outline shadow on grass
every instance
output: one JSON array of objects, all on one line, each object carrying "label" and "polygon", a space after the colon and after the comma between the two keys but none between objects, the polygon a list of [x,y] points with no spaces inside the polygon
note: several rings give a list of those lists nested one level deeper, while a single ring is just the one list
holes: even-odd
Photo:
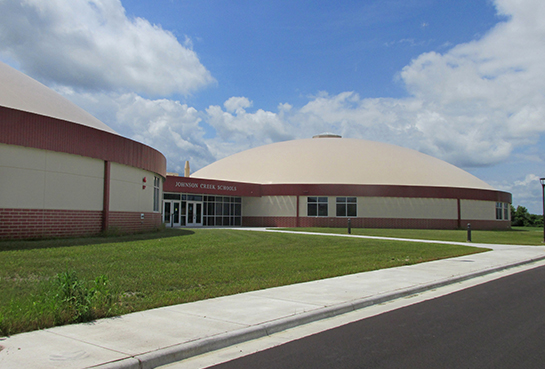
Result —
[{"label": "shadow on grass", "polygon": [[195,231],[184,229],[166,229],[153,232],[122,235],[95,236],[89,237],[69,238],[47,239],[21,240],[12,240],[0,241],[0,252],[5,251],[23,250],[49,248],[53,248],[90,245],[99,244],[128,242],[155,239],[175,237],[193,235]]}]

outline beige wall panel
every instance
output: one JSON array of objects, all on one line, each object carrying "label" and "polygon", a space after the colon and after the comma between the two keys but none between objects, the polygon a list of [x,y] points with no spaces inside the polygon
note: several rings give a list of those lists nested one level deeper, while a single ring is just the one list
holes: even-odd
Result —
[{"label": "beige wall panel", "polygon": [[87,177],[101,178],[102,180],[104,173],[104,162],[103,160],[76,155],[48,151],[46,158],[46,169],[48,172],[61,173]]},{"label": "beige wall panel", "polygon": [[104,167],[103,161],[69,154],[9,145],[0,145],[0,186],[2,190],[0,194],[0,206],[4,208],[68,209],[97,210],[102,210],[103,173]]},{"label": "beige wall panel", "polygon": [[12,167],[0,166],[0,208],[39,209],[43,208],[44,202],[44,193],[45,171],[41,170],[33,170],[16,168]]},{"label": "beige wall panel", "polygon": [[99,211],[103,210],[103,178],[74,175],[62,173],[50,172],[46,172],[44,209],[51,209],[74,210],[94,210]]},{"label": "beige wall panel", "polygon": [[415,198],[371,197],[358,197],[358,217],[389,218],[433,219],[457,219],[458,215],[457,204],[457,199],[437,199]]},{"label": "beige wall panel", "polygon": [[[154,174],[150,172],[117,163],[111,163],[110,201],[110,211],[153,212],[153,196]],[[143,183],[143,177],[146,177],[147,182]],[[141,189],[145,183],[147,189]]]},{"label": "beige wall panel", "polygon": [[103,207],[103,185],[104,163],[102,160],[67,154],[63,153],[47,152],[46,159],[46,169],[44,191],[45,191],[44,208],[49,209],[78,210],[89,210],[100,211]]},{"label": "beige wall panel", "polygon": [[244,198],[243,203],[243,216],[296,216],[296,196],[265,196],[260,198],[248,197]]},{"label": "beige wall panel", "polygon": [[486,220],[496,220],[496,203],[491,201],[467,200],[461,200],[461,219]]},{"label": "beige wall panel", "polygon": [[46,156],[47,151],[19,146],[12,145],[0,144],[0,168],[8,167],[24,169],[45,170]]}]

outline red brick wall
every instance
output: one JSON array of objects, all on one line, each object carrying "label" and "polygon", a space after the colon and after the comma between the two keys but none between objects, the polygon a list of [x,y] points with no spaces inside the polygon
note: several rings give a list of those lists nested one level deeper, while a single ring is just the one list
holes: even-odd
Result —
[{"label": "red brick wall", "polygon": [[[118,231],[122,233],[131,233],[156,230],[161,226],[161,214],[159,213],[148,212],[144,213],[110,211],[109,225],[111,231]],[[144,219],[141,219],[141,214],[144,214]]]},{"label": "red brick wall", "polygon": [[[356,228],[392,228],[425,229],[454,229],[458,228],[458,220],[424,219],[406,219],[384,218],[351,218],[351,227]],[[242,226],[271,227],[296,227],[297,217],[242,217]],[[299,227],[329,227],[342,228],[348,226],[348,218],[324,217],[299,217]],[[508,229],[512,226],[510,221],[493,221],[471,220],[462,220],[462,228],[466,227],[469,222],[471,225],[472,229]]]},{"label": "red brick wall", "polygon": [[[0,239],[17,239],[69,237],[95,235],[100,233],[102,229],[102,211],[64,210],[20,209],[0,209]],[[144,213],[144,220],[140,219],[142,213],[120,212],[110,212],[110,229],[123,233],[129,233],[152,230],[159,228],[161,224],[161,213]]]},{"label": "red brick wall", "polygon": [[0,209],[0,239],[50,238],[51,237],[58,237],[81,236],[100,233],[101,229],[102,211],[60,210],[26,209]]}]

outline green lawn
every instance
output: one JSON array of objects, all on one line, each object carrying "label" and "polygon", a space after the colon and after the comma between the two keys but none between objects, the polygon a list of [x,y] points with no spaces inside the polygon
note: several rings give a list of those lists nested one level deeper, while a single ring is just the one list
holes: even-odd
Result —
[{"label": "green lawn", "polygon": [[115,300],[109,309],[97,309],[93,317],[125,313],[271,287],[390,267],[410,264],[484,251],[470,246],[461,246],[317,236],[215,229],[177,230],[114,238],[84,238],[65,240],[20,241],[0,242],[0,336],[70,322],[70,317],[59,317],[52,298],[58,298],[59,292],[51,292],[54,280],[59,273],[72,271],[92,289],[90,282],[99,276],[106,276],[110,283],[108,288]]},{"label": "green lawn", "polygon": [[[510,230],[486,231],[472,230],[472,242],[477,243],[502,244],[531,245],[543,245],[543,228],[523,227],[514,227]],[[410,229],[381,229],[351,228],[351,234],[356,235],[361,235],[387,237],[433,240],[462,242],[466,242],[467,234],[467,230],[432,230]],[[347,228],[285,228],[284,230],[307,232],[331,233],[340,234],[347,234]]]}]

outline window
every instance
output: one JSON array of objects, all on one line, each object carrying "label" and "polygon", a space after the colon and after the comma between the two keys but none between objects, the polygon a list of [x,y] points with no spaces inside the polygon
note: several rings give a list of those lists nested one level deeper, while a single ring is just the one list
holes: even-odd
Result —
[{"label": "window", "polygon": [[505,214],[504,213],[504,204],[500,202],[497,202],[496,205],[496,218],[497,220],[501,220],[503,219],[508,220],[509,218],[508,204],[505,204]]},{"label": "window", "polygon": [[154,183],[153,202],[153,211],[155,212],[159,212],[160,210],[160,188],[161,180],[160,178],[155,176],[154,179]]},{"label": "window", "polygon": [[204,205],[205,213],[204,224],[210,226],[218,225],[229,226],[240,226],[242,218],[242,202],[240,197],[205,196],[204,197]]},{"label": "window", "polygon": [[307,197],[307,216],[328,216],[328,197]]},{"label": "window", "polygon": [[510,204],[508,203],[504,203],[504,220],[509,220],[510,210]]},{"label": "window", "polygon": [[336,197],[336,217],[357,217],[357,197]]}]

